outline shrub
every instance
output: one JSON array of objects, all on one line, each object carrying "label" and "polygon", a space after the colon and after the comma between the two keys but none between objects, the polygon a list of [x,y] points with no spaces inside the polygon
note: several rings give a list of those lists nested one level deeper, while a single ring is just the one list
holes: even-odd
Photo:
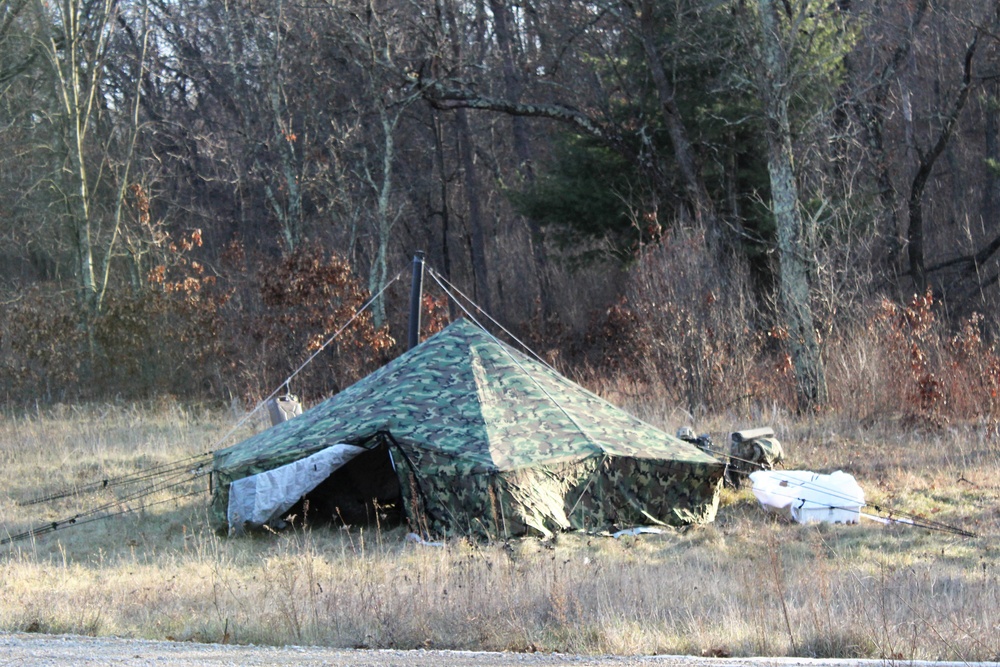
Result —
[{"label": "shrub", "polygon": [[83,352],[86,348],[86,330],[76,312],[72,296],[49,285],[36,285],[18,294],[9,295],[4,299],[6,306],[0,313],[0,378],[5,391],[4,399],[64,400],[70,388],[76,388],[87,373]]},{"label": "shrub", "polygon": [[[887,366],[885,381],[899,388],[894,392],[902,400],[901,409],[904,417],[913,422],[939,425],[951,418],[995,417],[998,405],[997,395],[1000,379],[1000,359],[995,348],[986,343],[981,332],[983,318],[978,313],[962,320],[954,332],[937,315],[933,294],[929,289],[925,295],[915,295],[904,308],[886,299],[882,299],[869,323],[870,343],[881,348],[881,354]],[[893,386],[886,386],[883,390],[892,391]]]},{"label": "shrub", "polygon": [[692,414],[737,408],[746,413],[756,404],[778,401],[784,404],[793,400],[794,382],[778,334],[753,307],[745,268],[735,258],[724,268],[712,256],[703,233],[690,230],[672,230],[659,245],[644,248],[632,270],[625,297],[608,309],[592,327],[589,339],[593,347],[592,365],[612,374],[625,374],[657,388],[664,400],[684,407]]},{"label": "shrub", "polygon": [[[250,263],[239,243],[230,247],[216,273],[184,255],[201,241],[195,233],[171,246],[178,250],[171,263],[158,265],[150,272],[143,290],[122,287],[108,294],[100,314],[88,322],[80,314],[72,297],[52,286],[34,288],[8,298],[9,305],[0,315],[0,377],[6,390],[5,400],[58,400],[121,397],[139,399],[168,394],[194,398],[257,400],[279,385],[356,313],[368,297],[345,260],[324,254],[317,246],[305,246],[273,263],[260,258]],[[369,313],[364,313],[295,380],[294,390],[309,397],[325,396],[342,388],[382,364],[394,343],[386,327],[374,327]]]}]

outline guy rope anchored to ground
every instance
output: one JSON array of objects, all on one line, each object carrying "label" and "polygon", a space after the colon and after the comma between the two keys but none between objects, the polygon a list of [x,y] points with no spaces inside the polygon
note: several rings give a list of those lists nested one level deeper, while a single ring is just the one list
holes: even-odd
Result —
[{"label": "guy rope anchored to ground", "polygon": [[[720,451],[713,448],[711,438],[706,435],[695,438],[692,431],[689,438],[682,438],[694,444],[704,451],[727,463],[727,479],[738,479],[749,476],[753,471],[773,469],[773,465],[766,451],[760,456],[749,456],[745,450],[759,439],[754,438],[755,432],[750,432],[738,444],[743,445],[737,453]],[[470,298],[432,268],[428,267],[431,276],[446,294],[476,325],[485,330],[484,326],[476,319],[476,315],[482,315],[501,330],[536,360],[548,368],[553,369],[543,358],[494,319]],[[938,521],[889,507],[883,504],[868,504],[869,512],[861,512],[868,518],[885,523],[896,523],[968,537],[977,537],[975,533]],[[854,499],[814,482],[800,482],[797,487],[806,490],[817,490],[834,499],[847,502]],[[774,444],[778,449],[777,458],[781,458],[780,445]]]},{"label": "guy rope anchored to ground", "polygon": [[[978,537],[977,533],[913,513],[906,512],[883,504],[868,503],[863,506],[869,510],[860,512],[862,516],[875,521],[888,524],[900,524],[972,538]],[[758,458],[752,459],[714,449],[710,436],[702,435],[697,438],[701,449],[728,463],[728,474],[740,477],[749,477],[753,472],[772,469]],[[855,502],[854,498],[824,484],[794,477],[789,473],[784,480],[793,494],[795,489],[819,492],[835,501],[843,501],[846,506],[826,505],[830,509],[844,509]],[[778,479],[782,479],[782,471],[773,471]],[[793,500],[803,501],[806,499],[793,497]]]},{"label": "guy rope anchored to ground", "polygon": [[[321,345],[273,391],[244,416],[205,452],[176,461],[161,463],[133,474],[101,479],[92,483],[22,501],[20,505],[27,506],[107,491],[113,494],[111,501],[61,520],[48,522],[30,529],[0,538],[1,546],[53,532],[58,529],[122,515],[133,511],[132,502],[144,508],[174,501],[203,492],[204,488],[195,488],[195,482],[210,473],[213,454],[248,421],[283,390],[288,391],[292,381],[334,341],[392,285],[402,276],[401,271],[372,297],[342,326]],[[677,434],[727,464],[727,477],[732,481],[750,475],[753,471],[773,468],[774,461],[746,454],[745,447],[724,452],[715,450],[709,436],[687,437]],[[485,317],[546,368],[553,369],[548,363],[437,272],[428,267],[430,274],[451,301],[460,308],[469,320],[488,333],[487,329],[477,320],[477,316]],[[871,504],[864,516],[885,523],[899,523],[953,534],[964,537],[976,537],[975,533],[944,523],[877,504]],[[814,482],[795,480],[798,489],[821,491],[835,502],[855,500]],[[539,384],[540,389],[587,438],[586,430]],[[154,502],[147,502],[151,495],[172,493],[172,497]],[[759,432],[740,432],[747,436],[745,444],[752,444]]]},{"label": "guy rope anchored to ground", "polygon": [[[401,271],[386,283],[384,287],[367,301],[272,392],[258,403],[220,438],[213,443],[208,451],[175,461],[161,463],[129,475],[104,478],[91,483],[46,494],[18,502],[19,506],[29,506],[108,491],[115,494],[110,501],[59,520],[47,522],[26,530],[0,537],[0,547],[44,535],[65,527],[75,526],[128,514],[135,510],[130,503],[139,503],[145,508],[172,502],[205,492],[203,488],[192,488],[195,482],[210,473],[213,454],[248,421],[291,384],[293,380],[331,344],[395,282],[402,276]],[[146,502],[151,496],[167,492],[174,493],[171,497],[153,502]]]}]

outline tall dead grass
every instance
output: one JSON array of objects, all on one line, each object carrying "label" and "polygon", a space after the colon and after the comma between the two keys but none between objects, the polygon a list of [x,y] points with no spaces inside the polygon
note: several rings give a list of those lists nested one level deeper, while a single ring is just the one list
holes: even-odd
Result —
[{"label": "tall dead grass", "polygon": [[[776,412],[766,415],[781,436],[793,467],[853,471],[873,501],[921,513],[977,531],[981,537],[969,539],[903,526],[801,526],[783,523],[760,511],[748,493],[727,491],[716,524],[655,536],[612,538],[569,533],[548,544],[532,539],[490,545],[454,540],[437,549],[404,540],[405,530],[298,528],[279,534],[228,540],[207,528],[207,494],[143,507],[113,519],[59,530],[45,538],[16,544],[0,556],[0,629],[270,644],[300,643],[352,647],[438,648],[633,654],[784,655],[980,660],[1000,657],[997,534],[1000,445],[989,431],[972,424],[923,433],[884,423],[877,428],[825,418],[799,420]],[[233,414],[166,403],[156,406],[113,406],[6,415],[0,427],[0,519],[9,531],[76,511],[85,498],[62,500],[54,507],[20,507],[15,501],[72,482],[198,453],[232,422]],[[645,417],[672,429],[683,415],[665,410]],[[736,426],[724,413],[702,419],[702,426]]]},{"label": "tall dead grass", "polygon": [[[641,410],[684,412],[690,422],[711,416],[753,421],[796,409],[794,369],[785,342],[788,336],[773,308],[761,309],[746,264],[735,256],[724,263],[709,247],[702,231],[678,228],[667,233],[660,243],[643,251],[629,274],[625,296],[606,311],[591,336],[589,368],[576,374],[585,384],[602,387],[621,401],[637,402]],[[917,428],[935,429],[972,421],[998,431],[1000,422],[1000,318],[974,313],[954,323],[930,291],[900,304],[887,298],[861,295],[855,291],[841,299],[835,293],[819,300],[823,307],[816,312],[830,399],[824,413],[873,426],[885,421]]]},{"label": "tall dead grass", "polygon": [[805,526],[786,524],[761,511],[748,491],[726,491],[716,523],[661,535],[620,539],[569,533],[547,543],[530,539],[494,545],[455,540],[438,549],[407,541],[404,530],[296,528],[281,534],[227,540],[208,529],[206,480],[184,499],[160,492],[145,499],[118,503],[113,489],[26,507],[21,502],[54,491],[142,471],[242,438],[263,424],[247,424],[226,443],[218,442],[240,414],[162,400],[158,403],[6,409],[0,427],[0,525],[11,534],[108,503],[116,517],[57,530],[44,538],[17,543],[0,554],[0,629],[109,634],[180,640],[635,654],[642,653],[997,660],[1000,656],[1000,593],[997,585],[1000,508],[1000,356],[983,333],[992,325],[976,315],[952,330],[928,294],[901,305],[885,301],[860,304],[823,331],[831,405],[827,412],[795,417],[793,386],[780,328],[745,300],[748,277],[737,263],[724,272],[706,258],[704,239],[695,233],[674,233],[634,267],[627,298],[610,309],[593,334],[591,372],[581,377],[590,388],[668,432],[687,424],[722,439],[734,428],[769,424],[787,449],[788,467],[830,472],[841,468],[857,476],[871,503],[915,513],[978,533],[973,539],[903,525]]}]

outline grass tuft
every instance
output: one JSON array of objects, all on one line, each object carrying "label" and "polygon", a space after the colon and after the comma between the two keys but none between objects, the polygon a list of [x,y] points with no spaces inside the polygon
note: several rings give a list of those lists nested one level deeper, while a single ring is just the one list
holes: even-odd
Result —
[{"label": "grass tuft", "polygon": [[[900,525],[793,525],[761,511],[748,490],[724,492],[718,520],[712,525],[617,540],[569,533],[548,544],[531,539],[489,545],[451,539],[440,549],[405,541],[405,530],[294,528],[279,534],[232,539],[218,536],[207,526],[207,492],[172,502],[167,494],[149,499],[157,505],[130,504],[131,513],[13,545],[0,554],[0,630],[111,635],[183,641],[323,645],[343,647],[470,649],[588,653],[801,656],[836,658],[994,660],[1000,653],[1000,551],[995,547],[1000,528],[1000,445],[987,428],[975,423],[925,431],[906,430],[892,423],[869,426],[827,418],[800,420],[771,413],[792,467],[828,472],[841,468],[856,475],[871,500],[977,531],[972,539]],[[7,532],[65,517],[112,496],[66,498],[47,505],[21,506],[17,502],[44,492],[197,454],[231,423],[231,414],[167,403],[150,406],[59,407],[50,411],[7,416],[0,425],[0,521]],[[673,431],[677,414],[646,414],[650,420]],[[706,430],[725,431],[728,417],[705,418]]]}]

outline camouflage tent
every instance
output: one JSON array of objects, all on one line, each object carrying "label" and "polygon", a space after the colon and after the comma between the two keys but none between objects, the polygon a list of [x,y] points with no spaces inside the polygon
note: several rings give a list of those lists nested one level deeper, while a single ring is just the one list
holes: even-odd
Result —
[{"label": "camouflage tent", "polygon": [[[466,320],[459,320],[387,365],[304,414],[215,454],[213,514],[218,524],[232,527],[243,518],[233,515],[229,497],[232,483],[296,462],[337,445],[360,447],[364,453],[331,475],[326,491],[335,495],[350,487],[363,499],[377,498],[384,506],[399,501],[411,526],[421,532],[443,535],[507,536],[577,529],[597,531],[652,524],[680,525],[714,520],[724,465],[700,450],[633,417],[548,368],[501,343]],[[339,512],[350,503],[343,494],[326,511]],[[282,486],[262,477],[261,486]]]}]

